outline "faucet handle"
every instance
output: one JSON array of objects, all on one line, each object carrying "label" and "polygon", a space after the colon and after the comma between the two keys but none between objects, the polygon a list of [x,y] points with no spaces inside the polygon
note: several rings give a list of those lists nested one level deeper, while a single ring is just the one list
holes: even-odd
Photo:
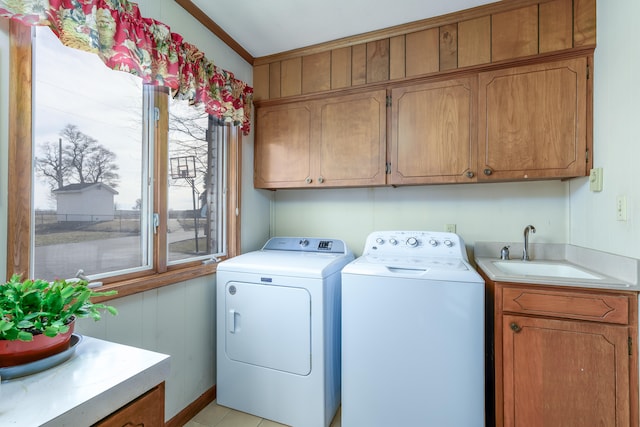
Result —
[{"label": "faucet handle", "polygon": [[505,246],[501,249],[501,253],[500,256],[501,260],[508,260],[510,259],[509,248],[511,246]]}]

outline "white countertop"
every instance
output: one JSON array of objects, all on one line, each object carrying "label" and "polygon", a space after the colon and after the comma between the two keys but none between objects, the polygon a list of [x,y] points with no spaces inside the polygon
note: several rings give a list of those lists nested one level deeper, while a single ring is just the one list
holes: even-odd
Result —
[{"label": "white countertop", "polygon": [[490,279],[495,281],[547,285],[594,288],[623,291],[640,291],[640,260],[567,244],[530,244],[531,263],[554,263],[570,265],[598,277],[597,279],[578,278],[507,274],[496,267],[495,263],[499,261],[500,249],[504,246],[510,246],[512,258],[510,262],[518,262],[522,252],[522,244],[517,243],[483,242],[476,242],[474,249],[474,260],[478,268],[482,270]]},{"label": "white countertop", "polygon": [[38,426],[75,427],[88,426],[102,419],[164,381],[169,374],[170,364],[168,355],[83,336],[73,356],[62,364],[39,373],[0,382],[0,426],[34,427]]}]

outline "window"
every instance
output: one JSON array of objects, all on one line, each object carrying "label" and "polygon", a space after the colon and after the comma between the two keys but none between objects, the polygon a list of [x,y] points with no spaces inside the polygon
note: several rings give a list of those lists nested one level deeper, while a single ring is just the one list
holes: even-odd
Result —
[{"label": "window", "polygon": [[209,259],[213,256],[225,256],[225,244],[226,234],[224,209],[218,208],[226,206],[226,195],[223,190],[226,186],[226,141],[229,136],[226,126],[218,126],[213,118],[204,112],[204,108],[195,108],[182,101],[171,99],[169,105],[169,143],[168,148],[169,158],[168,205],[168,236],[167,256],[168,264],[178,264],[195,257]]},{"label": "window", "polygon": [[48,27],[34,27],[33,91],[35,102],[33,106],[33,193],[32,206],[33,240],[31,253],[32,275],[39,278],[71,278],[82,268],[84,274],[96,277],[150,268],[152,264],[148,222],[150,158],[148,135],[143,130],[143,124],[149,120],[149,106],[145,101],[142,80],[133,75],[108,69],[96,55],[63,46]]},{"label": "window", "polygon": [[236,253],[238,239],[236,208],[238,197],[239,132],[235,128],[219,124],[202,110],[170,98],[166,88],[145,86],[133,75],[108,69],[95,55],[64,47],[47,28],[29,28],[11,22],[11,76],[10,187],[23,189],[11,194],[9,202],[8,271],[41,278],[74,277],[80,270],[91,279],[99,279],[109,286],[119,287],[121,296],[148,288],[215,272],[213,261]]}]

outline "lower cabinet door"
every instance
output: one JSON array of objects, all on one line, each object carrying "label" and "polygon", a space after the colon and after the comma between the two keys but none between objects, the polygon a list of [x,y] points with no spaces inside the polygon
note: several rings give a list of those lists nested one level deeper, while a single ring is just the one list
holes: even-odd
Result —
[{"label": "lower cabinet door", "polygon": [[93,427],[155,427],[164,425],[164,382],[148,392],[94,425]]},{"label": "lower cabinet door", "polygon": [[630,425],[630,401],[628,339],[628,327],[576,321],[569,321],[505,315],[503,319],[503,362],[504,426],[530,427],[551,426],[563,427],[608,426],[625,427]]}]

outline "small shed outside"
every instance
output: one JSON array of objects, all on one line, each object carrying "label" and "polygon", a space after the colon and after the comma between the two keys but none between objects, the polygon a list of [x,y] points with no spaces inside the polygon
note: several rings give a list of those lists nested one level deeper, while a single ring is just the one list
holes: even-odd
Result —
[{"label": "small shed outside", "polygon": [[110,221],[114,219],[114,213],[115,209],[114,200],[114,196],[119,193],[108,185],[104,183],[99,182],[97,183],[86,183],[70,184],[52,192],[56,195],[57,205],[57,218],[58,222],[79,221],[97,222],[100,221]]}]

